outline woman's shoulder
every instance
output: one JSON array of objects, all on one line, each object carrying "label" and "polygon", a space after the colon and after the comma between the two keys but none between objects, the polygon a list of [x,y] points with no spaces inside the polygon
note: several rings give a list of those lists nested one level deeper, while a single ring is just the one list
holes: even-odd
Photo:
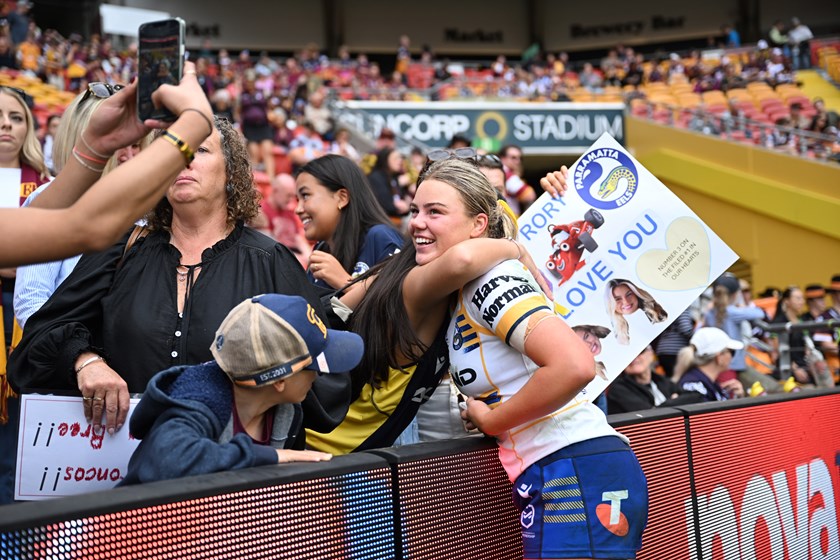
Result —
[{"label": "woman's shoulder", "polygon": [[384,224],[376,224],[367,231],[365,235],[366,241],[372,241],[376,243],[381,243],[385,242],[390,243],[395,243],[401,246],[403,243],[404,239],[402,235],[397,229],[390,225]]}]

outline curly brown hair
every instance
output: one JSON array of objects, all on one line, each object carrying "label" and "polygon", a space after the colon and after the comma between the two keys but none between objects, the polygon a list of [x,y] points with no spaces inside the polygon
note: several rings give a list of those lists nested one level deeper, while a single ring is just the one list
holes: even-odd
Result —
[{"label": "curly brown hair", "polygon": [[[256,216],[259,210],[260,195],[254,181],[248,152],[238,133],[227,119],[216,117],[214,119],[214,125],[220,136],[220,142],[225,162],[227,201],[227,223],[231,226],[240,221],[246,222]],[[149,229],[153,231],[163,230],[170,231],[173,211],[168,200],[165,196],[146,217]]]}]

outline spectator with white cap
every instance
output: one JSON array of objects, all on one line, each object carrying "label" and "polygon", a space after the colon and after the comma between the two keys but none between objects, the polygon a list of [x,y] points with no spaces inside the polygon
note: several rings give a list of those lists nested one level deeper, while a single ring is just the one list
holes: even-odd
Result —
[{"label": "spectator with white cap", "polygon": [[744,397],[744,386],[735,378],[730,379],[721,384],[717,382],[718,377],[725,371],[729,370],[735,351],[743,349],[743,343],[730,338],[723,330],[712,327],[703,327],[696,331],[690,341],[690,345],[680,352],[675,374],[678,378],[677,383],[684,390],[697,392],[704,396],[705,400],[711,402]]}]

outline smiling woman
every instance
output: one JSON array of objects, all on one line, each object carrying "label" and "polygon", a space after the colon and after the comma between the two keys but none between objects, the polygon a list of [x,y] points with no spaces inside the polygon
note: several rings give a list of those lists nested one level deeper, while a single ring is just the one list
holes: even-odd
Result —
[{"label": "smiling woman", "polygon": [[619,344],[628,345],[630,340],[629,325],[625,316],[630,315],[641,309],[649,321],[653,324],[661,322],[667,319],[667,313],[664,309],[653,297],[650,293],[628,280],[615,277],[608,282],[605,292],[606,307]]}]

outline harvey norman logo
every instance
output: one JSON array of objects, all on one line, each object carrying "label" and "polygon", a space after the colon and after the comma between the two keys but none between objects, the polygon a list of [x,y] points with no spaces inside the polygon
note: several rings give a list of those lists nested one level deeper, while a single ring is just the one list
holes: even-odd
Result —
[{"label": "harvey norman logo", "polygon": [[[775,472],[768,478],[755,474],[747,483],[740,501],[734,502],[728,488],[721,484],[710,493],[698,496],[698,503],[701,551],[691,550],[690,560],[717,558],[725,560],[793,560],[797,559],[828,560],[840,558],[840,541],[838,535],[837,510],[831,476],[827,464],[820,458],[809,463],[797,466],[793,478],[783,471]],[[693,533],[692,499],[684,501],[688,531]],[[722,551],[722,556],[713,556],[713,550]],[[770,554],[765,550],[769,540]]]}]

